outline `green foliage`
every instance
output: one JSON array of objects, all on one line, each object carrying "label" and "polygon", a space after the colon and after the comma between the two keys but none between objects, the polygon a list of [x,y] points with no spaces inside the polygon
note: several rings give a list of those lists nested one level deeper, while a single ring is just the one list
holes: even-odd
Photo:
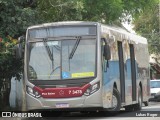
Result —
[{"label": "green foliage", "polygon": [[123,7],[122,0],[84,0],[84,12],[85,10],[83,17],[85,20],[98,21],[105,23],[111,23],[120,17],[122,13],[123,9]]},{"label": "green foliage", "polygon": [[5,79],[7,79],[15,76],[16,77],[19,79],[20,78],[20,74],[18,74],[22,72],[22,62],[21,60],[17,60],[15,57],[14,53],[13,52],[14,47],[17,43],[17,40],[16,39],[12,39],[10,36],[6,36],[8,37],[0,38],[1,39],[0,42],[0,74],[1,72],[0,76],[0,80]]},{"label": "green foliage", "polygon": [[[17,44],[17,40],[15,39],[13,39],[9,36],[5,37],[1,37],[3,38],[0,37],[0,90],[1,92],[1,89],[4,84],[8,86],[6,87],[5,88],[5,92],[0,93],[3,94],[3,98],[0,94],[0,104],[2,100],[3,102],[3,103],[1,107],[0,106],[0,110],[4,110],[8,105],[9,108],[9,96],[11,83],[11,79],[12,77],[16,77],[19,81],[20,80],[22,71],[22,60],[20,60],[16,59],[14,54],[13,53],[14,50],[13,49],[16,44]],[[7,81],[7,85],[6,83]]]},{"label": "green foliage", "polygon": [[38,7],[39,15],[40,15],[42,20],[44,21],[42,22],[53,22],[58,21],[75,20],[82,20],[82,15],[83,5],[82,0],[38,0]]},{"label": "green foliage", "polygon": [[[3,78],[11,77],[16,75],[18,78],[18,73],[16,72],[20,72],[19,69],[22,65],[22,62],[19,60],[15,59],[15,56],[11,53],[13,53],[13,49],[16,43],[15,40],[20,36],[25,34],[26,30],[27,27],[34,24],[37,24],[39,20],[37,16],[38,15],[35,9],[34,10],[34,6],[35,8],[33,0],[0,0],[0,26],[0,69],[0,79],[5,79]],[[15,39],[12,38],[17,38]]]},{"label": "green foliage", "polygon": [[[11,78],[15,76],[19,80],[21,76],[23,63],[21,59],[16,59],[14,54],[14,48],[17,43],[17,38],[20,36],[25,34],[26,30],[27,27],[34,24],[37,24],[40,19],[38,19],[38,15],[35,9],[36,3],[34,0],[0,0],[0,91],[3,83],[2,81],[5,80],[10,86],[10,82]],[[5,106],[9,106],[9,96],[10,88],[6,88],[6,95],[1,99],[1,95],[0,97],[0,100],[4,100],[3,101],[3,105]]]},{"label": "green foliage", "polygon": [[122,0],[124,5],[124,12],[127,14],[132,15],[133,18],[138,17],[141,13],[147,9],[153,4],[155,0]]},{"label": "green foliage", "polygon": [[99,21],[105,23],[112,23],[112,22],[120,17],[123,10],[123,7],[122,0],[39,0],[38,5],[38,9],[41,14],[40,15],[44,22],[66,21],[73,20],[94,21]]},{"label": "green foliage", "polygon": [[135,19],[134,22],[135,27],[134,28],[138,33],[147,38],[149,43],[149,47],[150,53],[152,53],[159,54],[160,52],[160,22],[159,9],[160,5],[158,1],[159,0],[153,0],[149,7],[144,10],[146,11],[141,12],[140,16]]},{"label": "green foliage", "polygon": [[[138,16],[147,8],[153,3],[152,0],[140,0],[142,1],[134,0],[38,0],[37,5],[38,10],[42,20],[44,21],[42,22],[47,22],[66,21],[74,20],[91,21],[98,21],[102,23],[112,24],[115,23],[120,23],[120,21],[125,21],[129,19],[125,16],[132,15],[133,18],[136,18]],[[116,21],[119,20],[119,22]]]},{"label": "green foliage", "polygon": [[0,37],[9,35],[15,38],[23,34],[28,26],[32,25],[37,23],[37,14],[36,10],[32,9],[30,6],[26,6],[28,5],[26,1],[27,0],[0,0],[0,26]]}]

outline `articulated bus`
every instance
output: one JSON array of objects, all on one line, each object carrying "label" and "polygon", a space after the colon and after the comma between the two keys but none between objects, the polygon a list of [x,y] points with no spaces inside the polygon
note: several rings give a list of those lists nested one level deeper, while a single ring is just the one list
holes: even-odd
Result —
[{"label": "articulated bus", "polygon": [[75,110],[84,111],[91,110],[95,111],[99,110],[108,111],[118,111],[122,108],[128,110],[137,109],[141,109],[143,103],[146,107],[148,104],[148,99],[150,95],[149,76],[149,57],[147,40],[144,38],[128,32],[122,28],[104,25],[96,22],[72,21],[48,23],[32,26],[27,29],[25,41],[24,62],[24,78],[25,88],[26,106],[27,110]]}]

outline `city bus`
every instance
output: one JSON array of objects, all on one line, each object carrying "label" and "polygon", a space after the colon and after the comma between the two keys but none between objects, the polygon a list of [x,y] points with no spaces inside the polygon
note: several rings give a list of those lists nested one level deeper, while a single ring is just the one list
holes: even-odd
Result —
[{"label": "city bus", "polygon": [[143,103],[146,107],[148,104],[148,100],[150,95],[149,72],[149,57],[147,39],[134,34],[132,34],[121,28],[102,24],[97,22],[75,21],[66,21],[62,22],[46,23],[29,27],[26,32],[24,56],[24,81],[26,105],[27,110],[56,110],[91,111],[120,111],[121,107],[127,110],[137,110],[142,108]]}]

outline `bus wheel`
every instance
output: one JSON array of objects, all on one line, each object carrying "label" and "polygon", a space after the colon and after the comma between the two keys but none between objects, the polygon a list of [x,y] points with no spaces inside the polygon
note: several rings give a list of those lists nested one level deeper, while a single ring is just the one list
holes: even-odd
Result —
[{"label": "bus wheel", "polygon": [[147,102],[146,100],[144,103],[145,106],[148,106],[149,104],[148,100]]},{"label": "bus wheel", "polygon": [[134,105],[131,105],[123,107],[125,108],[125,111],[134,111]]},{"label": "bus wheel", "polygon": [[111,111],[115,112],[113,111],[119,111],[121,107],[121,101],[119,91],[115,88],[113,89],[112,102],[112,108],[109,108],[108,111],[113,112]]},{"label": "bus wheel", "polygon": [[142,92],[140,87],[139,86],[138,93],[138,104],[136,104],[135,109],[137,110],[141,110],[142,108],[142,100],[143,102],[142,97]]}]

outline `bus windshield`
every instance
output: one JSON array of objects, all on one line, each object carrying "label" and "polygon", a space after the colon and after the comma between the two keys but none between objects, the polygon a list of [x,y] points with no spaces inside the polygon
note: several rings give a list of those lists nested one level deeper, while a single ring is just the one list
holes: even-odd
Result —
[{"label": "bus windshield", "polygon": [[52,80],[67,79],[84,78],[89,77],[93,77],[95,76],[96,54],[96,39],[83,39],[53,40],[45,40],[41,39],[36,42],[30,42],[29,45],[29,56],[28,65],[29,63],[28,70],[28,75],[30,80]]}]

